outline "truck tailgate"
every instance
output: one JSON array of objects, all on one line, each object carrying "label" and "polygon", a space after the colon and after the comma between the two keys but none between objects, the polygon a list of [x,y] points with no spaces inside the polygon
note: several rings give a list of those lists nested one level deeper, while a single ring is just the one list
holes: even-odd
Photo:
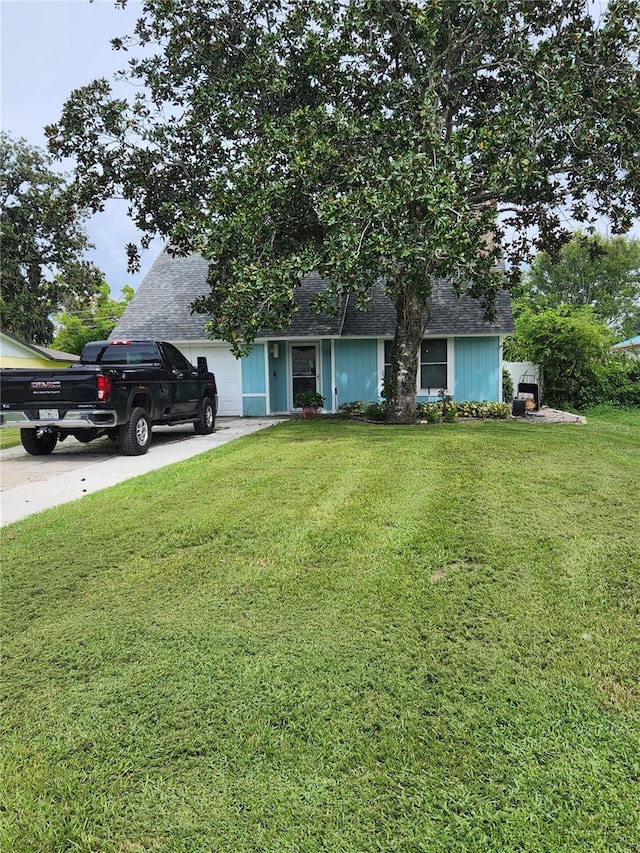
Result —
[{"label": "truck tailgate", "polygon": [[96,375],[100,372],[98,367],[78,368],[52,370],[6,369],[2,370],[1,389],[2,408],[6,410],[16,407],[25,408],[44,408],[63,405],[92,404],[97,402],[97,394]]}]

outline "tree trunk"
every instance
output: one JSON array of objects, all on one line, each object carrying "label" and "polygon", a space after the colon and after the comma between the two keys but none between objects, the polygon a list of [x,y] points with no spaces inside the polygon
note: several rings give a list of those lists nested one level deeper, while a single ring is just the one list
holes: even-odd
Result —
[{"label": "tree trunk", "polygon": [[396,327],[392,350],[391,374],[387,394],[387,423],[415,423],[417,419],[416,410],[416,393],[420,346],[424,331],[424,320],[425,300],[417,295],[412,285],[403,285],[396,301]]}]

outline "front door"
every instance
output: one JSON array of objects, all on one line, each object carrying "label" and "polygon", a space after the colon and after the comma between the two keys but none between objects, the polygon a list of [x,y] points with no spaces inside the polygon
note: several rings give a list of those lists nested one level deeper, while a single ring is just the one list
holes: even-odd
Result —
[{"label": "front door", "polygon": [[291,392],[291,399],[292,405],[296,396],[300,391],[307,390],[318,391],[318,360],[317,347],[315,344],[291,345],[291,375],[292,379]]}]

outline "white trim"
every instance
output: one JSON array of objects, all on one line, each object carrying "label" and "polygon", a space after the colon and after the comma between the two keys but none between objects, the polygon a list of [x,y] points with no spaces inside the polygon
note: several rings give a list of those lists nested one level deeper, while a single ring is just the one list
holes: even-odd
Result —
[{"label": "white trim", "polygon": [[[455,357],[455,336],[434,336],[430,337],[425,335],[421,340],[429,339],[433,340],[440,339],[444,339],[447,344],[447,385],[446,390],[449,395],[453,396],[455,379],[455,371],[454,369]],[[386,341],[392,341],[392,338],[378,338],[378,351],[377,349],[378,367],[379,396],[382,397],[384,379],[385,355],[384,351]],[[420,361],[421,351],[418,354],[418,364],[416,378],[416,396],[438,396],[437,392],[441,389],[431,389],[421,388],[418,381],[421,373],[420,368]]]},{"label": "white trim", "polygon": [[264,342],[264,359],[265,381],[265,398],[266,414],[271,415],[271,405],[270,400],[271,396],[270,389],[270,355],[268,342]]},{"label": "white trim", "polygon": [[[383,333],[373,333],[361,335],[336,335],[324,334],[313,336],[286,336],[278,337],[276,335],[265,338],[257,337],[254,343],[258,344],[270,342],[275,340],[289,342],[303,342],[323,340],[340,341],[363,340],[393,340],[394,333],[390,332],[388,335]],[[439,333],[435,332],[423,335],[423,338],[464,337],[497,337],[501,335],[513,334],[511,332],[485,331],[478,332],[453,332]],[[229,343],[222,341],[209,341],[205,338],[209,342],[224,344],[230,347]]]},{"label": "white trim", "polygon": [[377,338],[377,361],[378,383],[378,395],[381,399],[384,388],[385,348],[385,344],[387,340],[394,340],[387,338]]},{"label": "white trim", "polygon": [[424,339],[435,338],[441,338],[445,337],[449,339],[453,339],[457,337],[479,337],[483,338],[488,337],[498,337],[513,334],[509,331],[508,333],[495,331],[488,331],[486,332],[468,332],[464,333],[452,332],[436,334],[438,333],[435,333],[422,336]]},{"label": "white trim", "polygon": [[[421,340],[440,340],[444,339],[446,343],[446,365],[447,387],[444,389],[448,395],[453,396],[454,384],[454,370],[453,366],[454,358],[454,336],[437,336],[435,335],[430,338],[423,336]],[[416,380],[417,392],[417,396],[438,396],[438,392],[442,389],[428,388],[423,388],[418,380],[421,380],[421,350],[418,354],[418,367]]]},{"label": "white trim", "polygon": [[331,406],[330,411],[334,412],[337,410],[338,400],[337,392],[336,373],[335,340],[337,339],[333,338],[330,341],[331,351],[330,349],[331,365]]}]

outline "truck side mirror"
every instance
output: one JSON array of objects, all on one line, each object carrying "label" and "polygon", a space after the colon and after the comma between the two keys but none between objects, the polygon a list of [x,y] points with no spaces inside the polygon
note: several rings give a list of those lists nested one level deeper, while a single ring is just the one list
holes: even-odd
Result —
[{"label": "truck side mirror", "polygon": [[198,373],[203,374],[208,372],[208,367],[207,358],[204,356],[197,356],[197,365]]}]

